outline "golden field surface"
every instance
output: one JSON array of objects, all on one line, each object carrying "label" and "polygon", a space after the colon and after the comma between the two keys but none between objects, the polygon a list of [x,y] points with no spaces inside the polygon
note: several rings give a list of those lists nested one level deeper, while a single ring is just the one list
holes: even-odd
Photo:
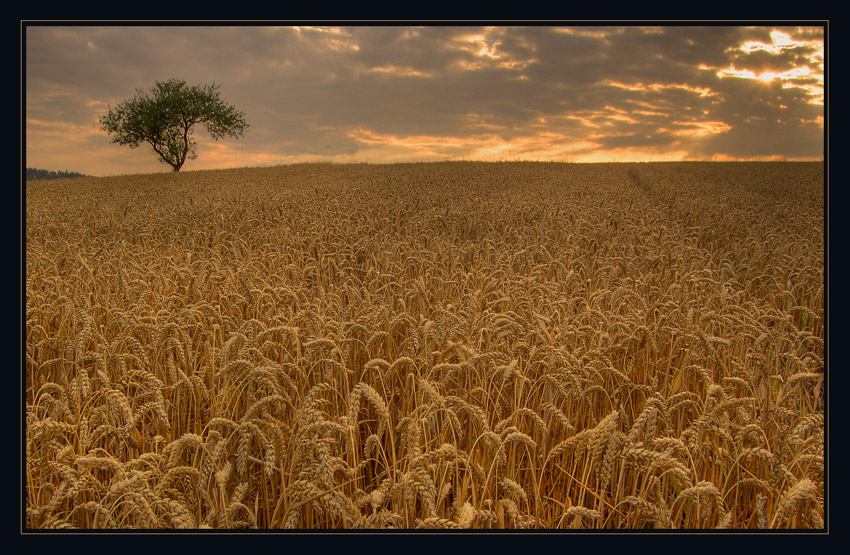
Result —
[{"label": "golden field surface", "polygon": [[311,165],[27,182],[25,202],[25,287],[22,416],[25,435],[23,525],[26,529],[60,528],[543,529],[825,529],[825,344],[824,167],[822,163],[638,163],[603,164],[447,162],[385,165]]}]

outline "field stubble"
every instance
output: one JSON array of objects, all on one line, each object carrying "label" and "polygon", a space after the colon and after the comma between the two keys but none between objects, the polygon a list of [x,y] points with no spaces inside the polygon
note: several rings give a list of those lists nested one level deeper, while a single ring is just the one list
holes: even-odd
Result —
[{"label": "field stubble", "polygon": [[29,182],[26,190],[25,429],[25,527],[30,528],[592,528],[824,528],[824,204],[822,163],[680,163],[646,164],[442,163],[385,165],[322,165]]}]

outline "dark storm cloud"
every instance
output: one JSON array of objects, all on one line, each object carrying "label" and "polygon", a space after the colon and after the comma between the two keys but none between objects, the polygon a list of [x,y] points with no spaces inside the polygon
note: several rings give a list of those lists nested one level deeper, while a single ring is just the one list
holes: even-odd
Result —
[{"label": "dark storm cloud", "polygon": [[[35,164],[57,154],[62,133],[75,129],[65,147],[69,153],[84,144],[90,153],[111,155],[110,171],[120,172],[121,160],[131,157],[96,129],[98,114],[156,81],[178,76],[192,83],[219,83],[223,98],[245,112],[251,126],[243,140],[221,144],[216,156],[226,152],[244,165],[288,162],[321,157],[343,161],[500,152],[546,156],[547,140],[559,157],[598,149],[661,156],[667,151],[678,157],[817,156],[823,151],[823,105],[811,101],[823,79],[815,54],[822,50],[823,28],[780,27],[782,47],[774,45],[774,27],[680,26],[641,27],[579,26],[345,26],[336,28],[208,26],[77,26],[27,27],[26,32],[26,105],[28,144]],[[727,72],[732,70],[782,74],[771,85]],[[193,167],[226,161],[200,155]],[[42,132],[53,138],[48,151],[39,141]],[[146,153],[135,158],[141,166]]]}]

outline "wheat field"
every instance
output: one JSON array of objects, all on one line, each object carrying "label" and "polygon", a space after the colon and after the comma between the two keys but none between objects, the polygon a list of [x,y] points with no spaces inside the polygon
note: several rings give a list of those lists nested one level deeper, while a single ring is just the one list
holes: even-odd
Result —
[{"label": "wheat field", "polygon": [[292,166],[27,182],[25,193],[25,287],[22,366],[22,526],[28,529],[596,529],[825,529],[825,392],[824,167],[822,163],[634,163],[605,164],[444,162],[423,164]]}]

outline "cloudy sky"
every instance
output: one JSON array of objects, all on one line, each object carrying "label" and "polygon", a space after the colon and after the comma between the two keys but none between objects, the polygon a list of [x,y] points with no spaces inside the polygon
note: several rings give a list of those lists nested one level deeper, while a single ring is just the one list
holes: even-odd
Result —
[{"label": "cloudy sky", "polygon": [[106,175],[171,171],[146,145],[133,149],[113,143],[98,127],[98,116],[156,82],[176,77],[195,85],[218,84],[222,99],[244,112],[250,126],[243,138],[213,141],[203,128],[197,128],[198,158],[187,162],[182,171],[323,161],[380,163],[461,159],[502,160],[612,161],[821,159],[824,154],[824,26],[634,25],[426,25],[241,26],[227,25],[75,26],[28,23],[24,27],[24,99],[26,167]]}]

